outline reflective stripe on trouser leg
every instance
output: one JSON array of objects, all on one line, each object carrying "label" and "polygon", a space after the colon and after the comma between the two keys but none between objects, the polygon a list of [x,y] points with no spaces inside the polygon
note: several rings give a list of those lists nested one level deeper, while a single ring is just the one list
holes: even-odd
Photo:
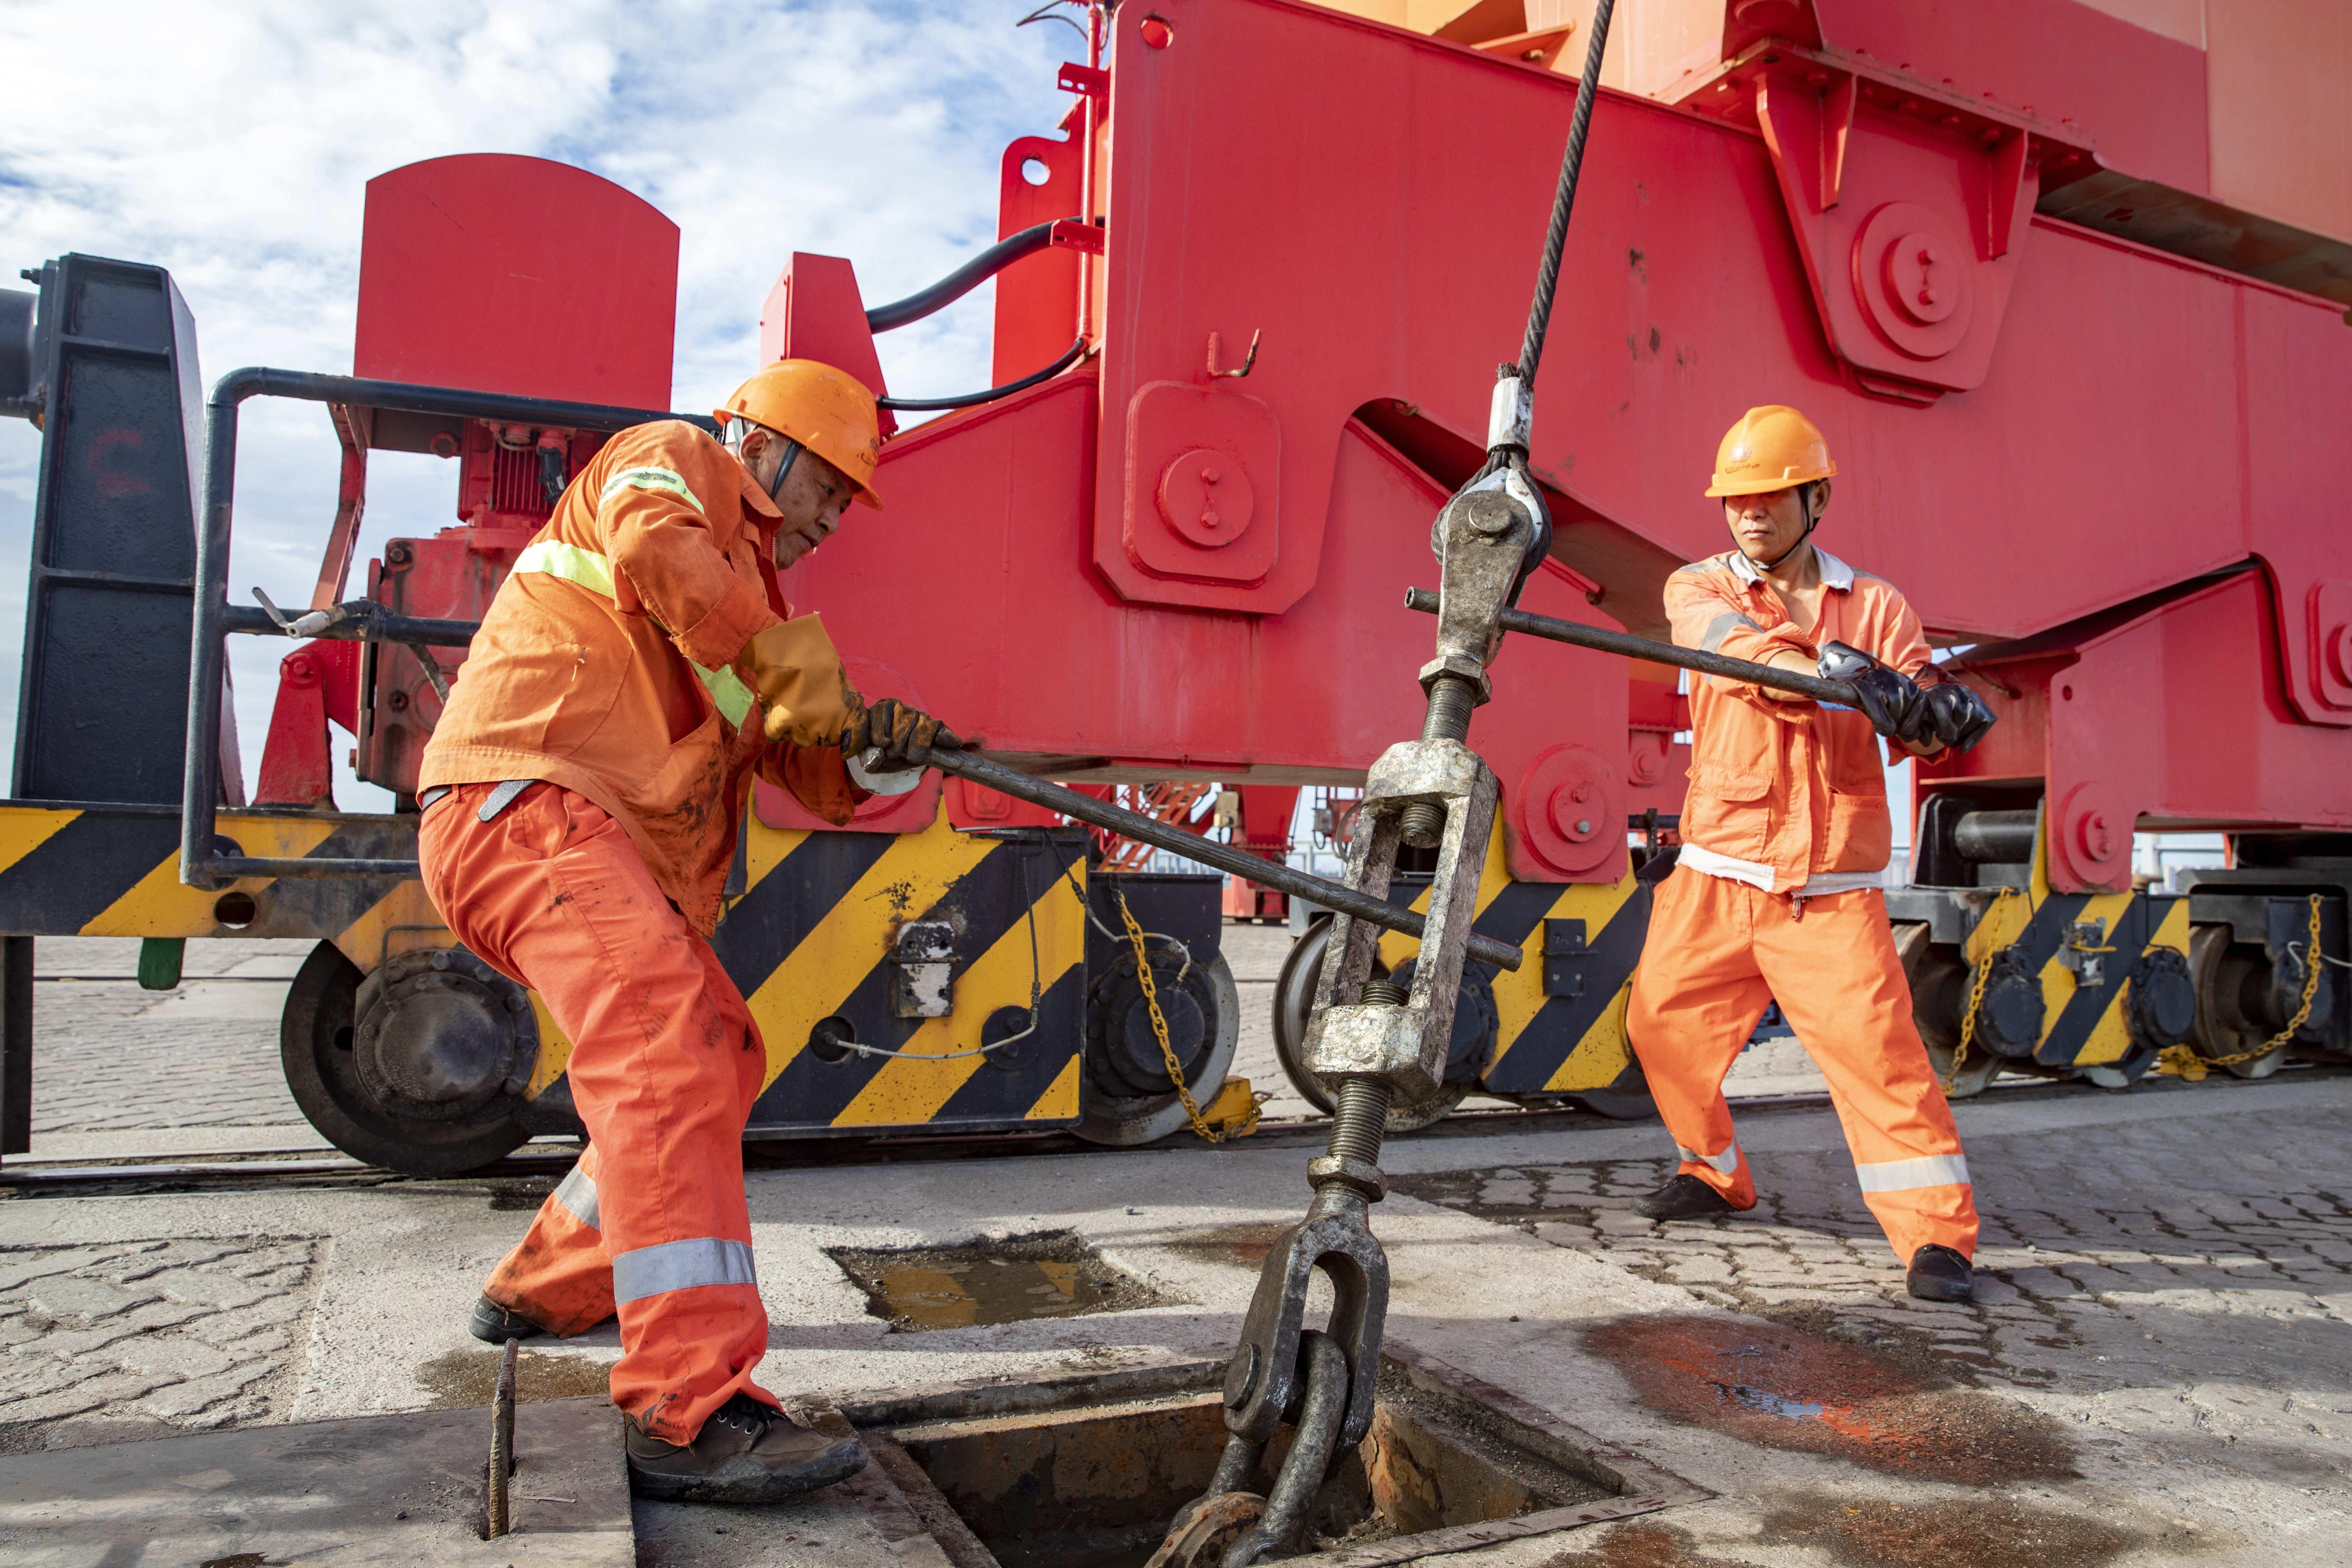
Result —
[{"label": "reflective stripe on trouser leg", "polygon": [[482,1290],[488,1299],[562,1336],[576,1335],[614,1317],[613,1272],[598,1228],[595,1177],[596,1152],[592,1146],[541,1207],[523,1240],[496,1268]]},{"label": "reflective stripe on trouser leg", "polygon": [[751,1251],[748,1244],[717,1237],[698,1237],[666,1243],[615,1255],[613,1263],[615,1300],[623,1305],[678,1290],[706,1286],[741,1285],[757,1286]]},{"label": "reflective stripe on trouser leg", "polygon": [[1741,1158],[1736,1142],[1718,1154],[1704,1154],[1678,1144],[1675,1149],[1679,1159],[1684,1163],[1704,1164],[1722,1176],[1730,1177],[1738,1171]]},{"label": "reflective stripe on trouser leg", "polygon": [[1950,1112],[1913,1020],[1910,995],[1879,893],[1859,890],[1810,900],[1801,922],[1779,907],[1759,911],[1759,958],[1792,1029],[1824,1075],[1855,1164],[1858,1186],[1899,1261],[1907,1263],[1922,1247],[1934,1243],[1971,1257],[1979,1228],[1967,1164]]},{"label": "reflective stripe on trouser leg", "polygon": [[1748,948],[1748,913],[1739,900],[1755,889],[1679,868],[1659,887],[1632,990],[1627,1032],[1657,1108],[1680,1157],[1679,1173],[1707,1182],[1737,1207],[1750,1207],[1757,1199],[1753,1177],[1735,1140],[1732,1118],[1720,1087],[1770,999]]},{"label": "reflective stripe on trouser leg", "polygon": [[691,1441],[709,1415],[738,1392],[772,1402],[751,1380],[767,1343],[768,1323],[749,1264],[751,1232],[741,1170],[741,1134],[763,1077],[764,1057],[740,994],[705,942],[665,899],[634,845],[612,818],[575,794],[551,786],[530,792],[491,825],[463,820],[420,838],[428,890],[463,941],[489,962],[528,979],[572,1047],[566,1077],[593,1145],[597,1217],[606,1255],[624,1261],[618,1313],[623,1353],[612,1371],[613,1401],[649,1435],[677,1445]]}]

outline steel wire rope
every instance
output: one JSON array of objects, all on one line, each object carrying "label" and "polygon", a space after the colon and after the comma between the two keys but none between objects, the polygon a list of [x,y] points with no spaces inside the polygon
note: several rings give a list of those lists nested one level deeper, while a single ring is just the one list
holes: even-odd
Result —
[{"label": "steel wire rope", "polygon": [[1517,369],[1530,395],[1546,339],[1570,214],[1574,204],[1614,0],[1599,0],[1593,16],[1583,72],[1579,80],[1569,136]]}]

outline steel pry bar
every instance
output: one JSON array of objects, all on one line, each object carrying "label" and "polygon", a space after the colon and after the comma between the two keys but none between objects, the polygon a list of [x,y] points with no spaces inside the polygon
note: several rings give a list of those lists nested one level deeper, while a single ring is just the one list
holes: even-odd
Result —
[{"label": "steel pry bar", "polygon": [[[1755,684],[1845,707],[1859,707],[1859,698],[1851,683],[1797,673],[1772,667],[1507,607],[1497,619],[1501,629]],[[1405,607],[1425,614],[1436,614],[1441,599],[1435,591],[1417,587],[1407,590]]]},{"label": "steel pry bar", "polygon": [[[1096,797],[1030,776],[970,752],[937,748],[930,752],[928,763],[945,772],[1096,826],[1102,827],[1418,940],[1426,927],[1423,916],[1330,880],[1196,836],[1184,829],[1125,810]],[[1521,950],[1489,937],[1472,935],[1469,955],[1503,970],[1516,972],[1524,961]]]}]

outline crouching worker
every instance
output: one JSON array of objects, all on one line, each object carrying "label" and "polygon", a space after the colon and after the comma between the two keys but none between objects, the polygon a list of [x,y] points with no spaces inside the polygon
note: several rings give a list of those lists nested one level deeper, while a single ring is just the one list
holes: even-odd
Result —
[{"label": "crouching worker", "polygon": [[1969,1299],[1978,1223],[1967,1164],[1951,1115],[1916,1028],[1880,889],[1892,843],[1878,734],[1919,757],[1976,743],[1994,717],[1978,695],[1934,669],[1916,616],[1892,584],[1856,571],[1810,542],[1837,472],[1820,431],[1793,408],[1754,408],[1723,438],[1708,497],[1721,497],[1734,549],[1675,573],[1664,598],[1676,644],[1856,684],[1861,710],[1832,708],[1724,678],[1694,676],[1690,687],[1694,761],[1676,867],[1659,887],[1631,998],[1628,1031],[1681,1162],[1678,1173],[1636,1206],[1652,1219],[1695,1218],[1753,1207],[1758,1194],[1720,1085],[1772,999],[1826,1077],[1866,1201],[1906,1270],[1909,1293],[1934,1301]]},{"label": "crouching worker", "polygon": [[872,507],[879,439],[875,397],[851,376],[815,362],[782,361],[759,372],[718,409],[725,444],[682,421],[650,424],[616,434],[563,494],[495,596],[422,763],[420,850],[425,885],[452,933],[483,961],[536,991],[572,1047],[566,1070],[591,1145],[485,1286],[468,1328],[482,1340],[580,1333],[617,1314],[622,1348],[610,1393],[629,1421],[625,1450],[634,1485],[645,1496],[764,1502],[833,1483],[863,1466],[862,1450],[794,1423],[752,1379],[770,1333],[754,1272],[740,1144],[767,1061],[746,1003],[709,947],[753,768],[833,823],[847,822],[868,781],[845,753],[901,763],[958,742],[930,720],[890,701],[863,705],[816,616],[793,617],[774,574],[824,542],[853,499]]}]

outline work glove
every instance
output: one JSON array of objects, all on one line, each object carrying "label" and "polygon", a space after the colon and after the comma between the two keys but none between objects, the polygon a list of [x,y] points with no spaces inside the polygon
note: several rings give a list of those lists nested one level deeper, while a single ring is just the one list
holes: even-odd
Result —
[{"label": "work glove", "polygon": [[961,750],[970,745],[937,719],[895,699],[880,699],[844,732],[842,746],[845,753],[859,759],[864,765],[891,770],[926,766],[934,749]]},{"label": "work glove", "polygon": [[1856,693],[1858,707],[1879,734],[1913,745],[1925,744],[1936,738],[1925,693],[1913,681],[1857,647],[1834,640],[1822,645],[1816,669],[1822,679],[1851,683]]},{"label": "work glove", "polygon": [[866,710],[859,694],[847,682],[842,663],[817,615],[809,615],[774,625],[751,637],[738,659],[750,667],[752,687],[762,705],[762,728],[769,742],[816,746],[833,744],[861,719]]},{"label": "work glove", "polygon": [[1925,698],[1933,731],[1946,745],[1965,752],[1972,749],[1996,723],[1996,716],[1983,698],[1969,686],[1950,680],[1927,689]]}]

